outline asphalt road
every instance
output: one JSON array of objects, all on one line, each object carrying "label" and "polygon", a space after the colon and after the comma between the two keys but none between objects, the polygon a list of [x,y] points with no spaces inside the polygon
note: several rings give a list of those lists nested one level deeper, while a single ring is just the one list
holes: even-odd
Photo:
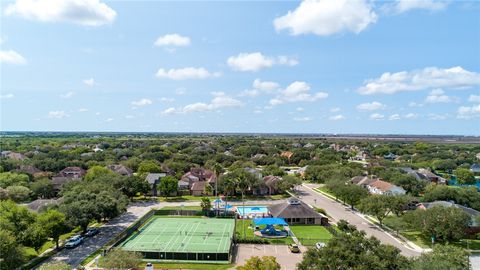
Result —
[{"label": "asphalt road", "polygon": [[400,249],[402,254],[409,257],[418,256],[422,253],[415,250],[408,248],[402,244],[395,238],[380,229],[375,225],[366,220],[348,207],[319,193],[312,190],[308,187],[314,187],[317,185],[306,184],[307,187],[301,186],[297,187],[297,194],[300,195],[302,201],[316,207],[322,208],[336,221],[343,219],[356,226],[360,230],[365,231],[368,236],[373,236],[380,240],[383,243],[392,245]]}]

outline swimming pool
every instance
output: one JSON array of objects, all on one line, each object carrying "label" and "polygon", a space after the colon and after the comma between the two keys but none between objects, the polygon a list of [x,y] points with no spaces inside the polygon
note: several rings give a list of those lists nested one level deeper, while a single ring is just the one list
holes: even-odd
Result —
[{"label": "swimming pool", "polygon": [[246,216],[255,215],[255,216],[259,215],[268,214],[268,208],[265,206],[244,206],[246,207],[241,206],[237,206],[237,213],[242,216]]}]

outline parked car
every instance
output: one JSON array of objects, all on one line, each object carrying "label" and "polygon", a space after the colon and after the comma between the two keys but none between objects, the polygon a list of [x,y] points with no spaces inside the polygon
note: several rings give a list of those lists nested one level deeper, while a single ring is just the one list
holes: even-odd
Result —
[{"label": "parked car", "polygon": [[65,248],[74,248],[80,245],[83,241],[83,237],[79,235],[77,235],[67,240],[67,242],[65,244]]},{"label": "parked car", "polygon": [[154,268],[152,264],[153,263],[147,263],[145,269],[143,270],[154,270]]},{"label": "parked car", "polygon": [[299,247],[297,246],[299,245],[293,244],[289,244],[288,247],[292,253],[299,253],[300,251]]},{"label": "parked car", "polygon": [[326,243],[322,242],[317,242],[315,245],[315,246],[317,249],[321,249],[325,247],[326,245]]},{"label": "parked car", "polygon": [[93,228],[88,228],[85,234],[86,237],[91,237],[99,233],[100,232],[98,228],[91,227]]}]

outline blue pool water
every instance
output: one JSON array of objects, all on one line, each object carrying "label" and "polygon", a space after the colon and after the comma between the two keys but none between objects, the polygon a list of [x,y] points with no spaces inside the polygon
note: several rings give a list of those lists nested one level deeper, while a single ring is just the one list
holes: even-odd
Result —
[{"label": "blue pool water", "polygon": [[243,207],[241,206],[237,206],[237,212],[240,216],[255,214],[253,215],[262,214],[267,214],[268,212],[268,208],[265,206],[247,206]]}]

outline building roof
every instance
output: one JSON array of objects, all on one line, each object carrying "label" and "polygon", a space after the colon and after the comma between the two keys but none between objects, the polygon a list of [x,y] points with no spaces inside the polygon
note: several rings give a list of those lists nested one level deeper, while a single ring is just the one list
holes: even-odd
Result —
[{"label": "building roof", "polygon": [[161,178],[166,176],[166,173],[149,173],[146,177],[146,181],[150,184],[155,184],[155,182],[159,180]]},{"label": "building roof", "polygon": [[31,202],[26,205],[27,207],[28,208],[33,211],[38,211],[43,207],[54,204],[54,205],[58,204],[58,201],[55,199],[38,199]]},{"label": "building roof", "polygon": [[282,179],[282,178],[277,176],[269,175],[264,177],[263,176],[263,180],[266,186],[272,187],[273,186],[277,183],[283,180]]},{"label": "building roof", "polygon": [[129,176],[133,175],[133,170],[123,165],[119,164],[113,164],[111,165],[107,165],[106,168],[121,175]]},{"label": "building roof", "polygon": [[22,165],[17,169],[14,171],[21,172],[33,175],[37,173],[43,172],[42,171],[31,165]]},{"label": "building roof", "polygon": [[353,184],[357,185],[362,181],[368,179],[368,177],[366,176],[356,176],[352,178],[351,178],[350,182]]},{"label": "building roof", "polygon": [[480,216],[480,211],[454,203],[455,202],[443,201],[436,201],[432,202],[424,202],[419,204],[418,207],[426,209],[429,209],[435,206],[451,207],[455,207],[460,209],[462,210],[470,216],[473,217]]},{"label": "building roof", "polygon": [[282,218],[256,218],[252,220],[254,221],[255,226],[262,225],[288,225],[286,221]]},{"label": "building roof", "polygon": [[368,185],[384,192],[389,191],[393,188],[396,187],[392,184],[381,180],[377,180],[373,182]]},{"label": "building roof", "polygon": [[203,181],[196,181],[198,182],[194,182],[191,187],[191,191],[202,191],[202,193],[205,189],[205,185],[206,187],[207,182]]},{"label": "building roof", "polygon": [[294,198],[291,198],[285,202],[268,206],[269,211],[271,215],[275,217],[288,218],[320,218],[325,217],[317,212],[306,204],[299,200]]}]

